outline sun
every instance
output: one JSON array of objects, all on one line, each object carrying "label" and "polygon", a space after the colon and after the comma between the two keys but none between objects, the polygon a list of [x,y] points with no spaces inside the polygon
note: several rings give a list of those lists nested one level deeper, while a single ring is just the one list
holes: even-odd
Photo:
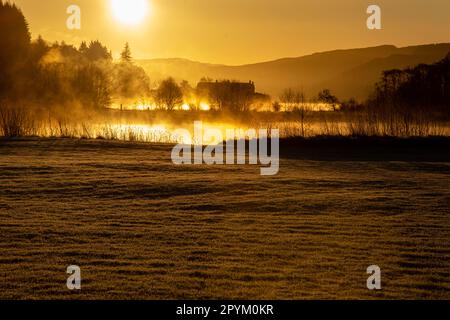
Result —
[{"label": "sun", "polygon": [[141,24],[139,23],[143,22],[147,15],[149,10],[149,5],[148,0],[111,0],[111,6],[114,16],[120,23],[131,26]]}]

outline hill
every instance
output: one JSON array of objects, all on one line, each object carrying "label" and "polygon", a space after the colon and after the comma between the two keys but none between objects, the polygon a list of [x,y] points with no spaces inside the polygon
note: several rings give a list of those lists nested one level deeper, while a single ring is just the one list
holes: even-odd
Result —
[{"label": "hill", "polygon": [[379,78],[383,70],[395,68],[404,68],[422,63],[433,63],[445,57],[450,51],[450,43],[404,47],[400,48],[390,45],[374,47],[324,52],[295,58],[287,58],[266,62],[237,66],[231,66],[210,64],[181,59],[163,59],[141,60],[136,62],[145,69],[153,81],[158,81],[168,76],[172,76],[178,80],[188,80],[191,84],[195,84],[203,77],[208,77],[214,79],[232,79],[246,82],[250,80],[255,81],[258,91],[277,96],[286,87],[303,88],[308,96],[314,95],[323,88],[328,88],[335,92],[340,99],[354,97],[358,99],[365,99]]}]

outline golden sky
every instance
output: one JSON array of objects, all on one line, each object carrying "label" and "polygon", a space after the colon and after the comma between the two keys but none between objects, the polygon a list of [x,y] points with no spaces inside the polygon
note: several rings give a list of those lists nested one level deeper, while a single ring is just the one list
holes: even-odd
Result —
[{"label": "golden sky", "polygon": [[[112,0],[13,0],[23,11],[30,25],[33,37],[40,34],[49,41],[63,40],[69,43],[78,44],[83,40],[100,40],[118,55],[125,42],[129,42],[135,58],[186,58],[197,61],[235,65],[303,55],[320,51],[388,44],[400,46],[442,42],[450,42],[450,0],[375,0],[371,1],[357,0],[147,0],[150,8],[144,22],[131,26],[124,24],[115,16],[111,6]],[[382,10],[382,30],[369,31],[366,26],[367,8],[371,4],[378,4]],[[81,8],[81,30],[67,30],[67,7],[74,4]]]}]

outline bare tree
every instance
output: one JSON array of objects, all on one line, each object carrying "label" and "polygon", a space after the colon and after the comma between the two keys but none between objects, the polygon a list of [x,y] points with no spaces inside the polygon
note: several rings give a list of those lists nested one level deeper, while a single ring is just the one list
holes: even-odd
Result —
[{"label": "bare tree", "polygon": [[301,90],[296,90],[289,88],[284,90],[280,96],[280,100],[284,107],[285,111],[289,111],[293,113],[297,118],[299,122],[302,137],[306,135],[306,123],[308,111],[308,106],[305,101],[305,93]]},{"label": "bare tree", "polygon": [[294,104],[295,94],[294,90],[291,88],[287,88],[289,89],[285,89],[280,96],[280,100],[281,102],[284,106],[285,111],[289,111],[292,110],[293,104]]},{"label": "bare tree", "polygon": [[306,134],[306,120],[308,112],[308,107],[305,102],[305,96],[302,90],[294,93],[293,101],[294,107],[294,112],[298,117],[298,119],[300,123],[301,135],[304,137]]},{"label": "bare tree", "polygon": [[173,78],[169,78],[162,81],[156,93],[156,101],[159,106],[165,108],[170,111],[174,110],[178,106],[183,103],[183,93],[180,87]]}]

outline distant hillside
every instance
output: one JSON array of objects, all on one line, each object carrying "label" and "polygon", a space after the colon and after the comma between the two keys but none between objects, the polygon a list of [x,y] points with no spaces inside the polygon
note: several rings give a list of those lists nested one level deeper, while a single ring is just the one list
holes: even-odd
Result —
[{"label": "distant hillside", "polygon": [[238,66],[231,66],[207,64],[183,59],[165,59],[143,60],[137,61],[147,72],[153,81],[158,81],[168,76],[172,76],[178,80],[187,80],[194,85],[203,77],[208,77],[214,79],[230,79],[244,81],[254,80],[258,91],[278,96],[283,89],[288,87],[303,88],[308,96],[316,95],[318,91],[324,88],[329,88],[340,98],[347,98],[354,97],[358,99],[365,99],[379,78],[383,70],[395,68],[404,68],[422,63],[433,63],[445,57],[450,51],[450,43],[406,47],[400,48],[388,45],[368,48],[330,51],[296,58],[289,58],[254,64]]}]

